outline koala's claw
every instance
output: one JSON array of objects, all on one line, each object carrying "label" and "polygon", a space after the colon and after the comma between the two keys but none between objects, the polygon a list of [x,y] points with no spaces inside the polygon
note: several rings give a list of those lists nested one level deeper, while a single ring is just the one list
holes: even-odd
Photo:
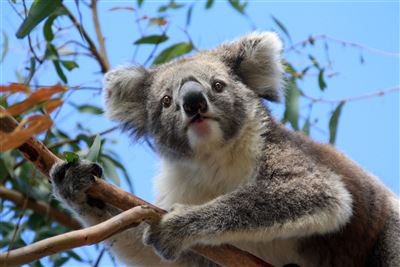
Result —
[{"label": "koala's claw", "polygon": [[92,186],[95,182],[94,176],[101,177],[103,172],[101,167],[98,164],[83,160],[78,162],[70,163],[64,162],[55,164],[50,171],[50,176],[53,182],[52,184],[53,188],[54,195],[59,199],[63,199],[69,202],[80,203],[86,201],[86,190]]},{"label": "koala's claw", "polygon": [[145,245],[152,246],[157,255],[159,255],[163,260],[168,261],[174,261],[180,256],[182,249],[182,242],[174,236],[174,233],[172,233],[167,230],[163,232],[161,225],[153,225],[146,228],[143,234],[143,241]]}]

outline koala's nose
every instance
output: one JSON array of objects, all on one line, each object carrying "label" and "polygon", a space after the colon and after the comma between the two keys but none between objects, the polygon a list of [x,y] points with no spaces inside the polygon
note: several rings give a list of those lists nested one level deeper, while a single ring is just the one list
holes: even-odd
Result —
[{"label": "koala's nose", "polygon": [[183,108],[185,112],[188,116],[192,116],[198,114],[196,113],[201,112],[203,113],[207,111],[207,102],[202,92],[202,85],[197,82],[191,81],[187,81],[189,82],[184,83],[181,89],[181,93],[183,97]]}]

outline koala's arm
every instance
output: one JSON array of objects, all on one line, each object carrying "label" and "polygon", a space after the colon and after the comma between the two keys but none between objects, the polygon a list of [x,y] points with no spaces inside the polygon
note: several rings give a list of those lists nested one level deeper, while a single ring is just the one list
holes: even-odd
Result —
[{"label": "koala's arm", "polygon": [[[76,163],[61,163],[54,166],[50,172],[52,183],[54,196],[70,210],[74,213],[75,217],[85,226],[89,226],[97,224],[110,218],[120,213],[120,210],[99,200],[88,197],[85,192],[95,181],[93,175],[101,178],[102,170],[99,165],[85,161],[80,161]],[[151,248],[143,244],[142,237],[145,225],[143,223],[136,227],[113,236],[105,241],[106,245],[117,258],[130,266],[158,266],[162,267],[167,266],[216,266],[210,262],[192,253],[187,253],[181,257],[177,262],[171,263],[164,262],[155,254]]]},{"label": "koala's arm", "polygon": [[[196,206],[178,206],[170,213],[163,218],[159,225],[151,226],[145,234],[145,243],[152,245],[161,256],[168,260],[175,260],[180,252],[197,243],[212,243],[216,244],[239,241],[268,241],[278,238],[311,235],[317,233],[324,233],[336,230],[341,226],[346,223],[351,215],[351,197],[336,175],[327,171],[327,173],[312,172],[286,173],[272,175],[275,177],[260,179],[256,182],[247,184],[228,194],[221,196],[210,202]],[[172,240],[168,237],[172,235],[176,237]],[[328,178],[322,176],[325,175],[332,175]]]}]

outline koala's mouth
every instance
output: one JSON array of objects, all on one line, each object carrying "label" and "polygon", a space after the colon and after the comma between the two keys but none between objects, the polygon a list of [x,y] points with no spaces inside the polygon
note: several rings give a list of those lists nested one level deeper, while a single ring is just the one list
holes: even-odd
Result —
[{"label": "koala's mouth", "polygon": [[197,114],[190,120],[190,124],[195,123],[199,123],[204,122],[202,121],[209,119],[213,119],[210,117],[202,115],[199,113]]},{"label": "koala's mouth", "polygon": [[202,114],[198,114],[194,116],[190,121],[190,123],[198,123],[203,121],[209,118],[206,117],[201,115]]}]

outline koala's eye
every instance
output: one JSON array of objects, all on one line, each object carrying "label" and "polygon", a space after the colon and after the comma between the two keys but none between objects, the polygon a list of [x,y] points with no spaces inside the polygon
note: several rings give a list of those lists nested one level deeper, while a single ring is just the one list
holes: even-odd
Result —
[{"label": "koala's eye", "polygon": [[225,84],[223,82],[219,81],[214,81],[212,85],[213,89],[217,92],[219,93],[222,92],[225,86]]},{"label": "koala's eye", "polygon": [[161,101],[164,108],[169,108],[167,107],[171,106],[172,102],[172,100],[171,96],[167,95],[165,95],[162,99],[162,101]]}]

